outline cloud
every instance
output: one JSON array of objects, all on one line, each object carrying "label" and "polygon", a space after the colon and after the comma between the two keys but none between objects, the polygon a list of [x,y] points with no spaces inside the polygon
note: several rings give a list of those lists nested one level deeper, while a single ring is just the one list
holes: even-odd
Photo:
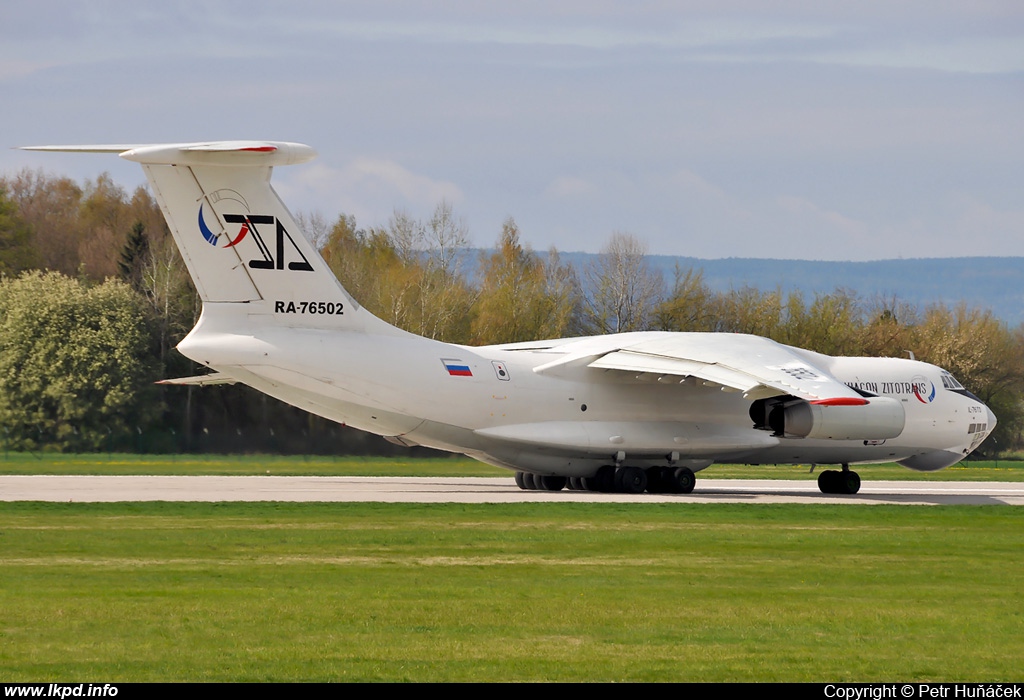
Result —
[{"label": "cloud", "polygon": [[0,81],[4,81],[18,78],[22,78],[30,76],[36,73],[50,68],[56,65],[53,61],[43,60],[20,60],[16,58],[0,60]]},{"label": "cloud", "polygon": [[464,193],[456,184],[416,173],[389,159],[358,157],[342,168],[335,168],[322,164],[307,165],[293,172],[283,171],[275,178],[275,185],[284,200],[297,210],[313,210],[354,215],[361,224],[369,225],[383,224],[395,209],[409,208],[414,215],[432,210],[442,199],[456,204],[464,199]]},{"label": "cloud", "polygon": [[880,257],[872,253],[878,244],[877,235],[868,224],[836,211],[819,205],[805,198],[789,195],[776,197],[775,201],[779,214],[772,216],[779,233],[787,238],[792,248],[802,252],[801,258],[821,259]]},{"label": "cloud", "polygon": [[581,178],[572,176],[561,176],[556,178],[545,188],[544,192],[545,196],[551,197],[556,199],[577,197],[587,195],[595,191],[595,186],[590,182]]},{"label": "cloud", "polygon": [[706,179],[693,171],[685,169],[679,169],[666,181],[670,190],[676,190],[688,197],[697,199],[705,203],[713,202],[716,204],[725,206],[731,204],[729,195],[720,187],[710,182]]},{"label": "cloud", "polygon": [[1000,255],[1017,256],[1024,255],[1024,210],[1012,210],[1000,209],[989,203],[969,194],[957,193],[950,197],[950,204],[955,213],[949,229],[945,233],[944,247],[949,250],[948,255],[990,255],[997,251]]},{"label": "cloud", "polygon": [[868,228],[861,222],[857,221],[838,212],[825,209],[806,199],[794,196],[785,195],[777,198],[777,203],[781,210],[786,213],[813,224],[817,223],[823,225],[833,232],[854,236],[863,236]]},{"label": "cloud", "polygon": [[412,203],[423,205],[433,205],[443,198],[458,203],[463,197],[463,193],[457,185],[448,181],[438,180],[414,173],[397,163],[389,160],[364,157],[355,160],[341,171],[341,177],[353,186],[387,189],[393,189],[404,199]]}]

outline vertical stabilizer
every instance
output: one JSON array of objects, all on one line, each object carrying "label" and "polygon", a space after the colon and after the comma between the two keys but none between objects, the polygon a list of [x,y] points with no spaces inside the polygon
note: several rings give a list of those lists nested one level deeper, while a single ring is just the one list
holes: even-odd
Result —
[{"label": "vertical stabilizer", "polygon": [[312,149],[299,143],[234,141],[222,142],[136,146],[58,146],[36,147],[32,150],[95,152],[116,152],[123,158],[141,163],[205,307],[233,317],[256,316],[294,327],[332,328],[383,333],[403,333],[358,307],[302,232],[269,183],[273,166],[306,162],[316,156]]}]

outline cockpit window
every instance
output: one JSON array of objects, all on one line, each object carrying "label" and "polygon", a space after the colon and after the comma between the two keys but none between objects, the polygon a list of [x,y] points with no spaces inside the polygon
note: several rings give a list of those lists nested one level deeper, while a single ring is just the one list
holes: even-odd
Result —
[{"label": "cockpit window", "polygon": [[958,390],[964,390],[963,385],[952,376],[949,372],[944,371],[940,373],[943,385],[946,389],[957,391]]}]

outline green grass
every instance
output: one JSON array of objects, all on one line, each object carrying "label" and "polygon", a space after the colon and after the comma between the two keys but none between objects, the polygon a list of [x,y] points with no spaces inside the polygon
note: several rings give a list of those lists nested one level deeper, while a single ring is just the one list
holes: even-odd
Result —
[{"label": "green grass", "polygon": [[[388,476],[512,476],[510,471],[486,465],[462,456],[414,458],[341,456],[206,455],[69,454],[9,452],[0,457],[0,474],[80,474],[231,475]],[[858,470],[864,480],[981,481],[1024,481],[1024,461],[968,461],[938,472],[919,473],[895,464],[859,466]],[[713,465],[698,478],[723,478],[816,479],[817,472],[811,474],[809,466],[773,465],[754,466],[737,465]]]},{"label": "green grass", "polygon": [[[983,461],[965,461],[937,472],[918,472],[894,463],[852,466],[865,481],[891,480],[932,482],[937,481],[991,481],[1024,482],[1024,461]],[[809,465],[762,465],[758,466],[717,464],[698,474],[698,478],[787,479],[815,481],[821,470],[834,467],[819,466],[812,474]]]},{"label": "green grass", "polygon": [[264,475],[287,476],[511,476],[513,472],[483,464],[463,456],[417,458],[342,456],[220,455],[216,454],[188,455],[85,454],[26,453],[10,452],[0,459],[0,474],[182,475]]},{"label": "green grass", "polygon": [[1019,681],[1024,650],[1024,509],[1006,507],[847,507],[767,505],[601,504],[433,505],[343,504],[68,504],[0,503],[0,681],[350,680],[355,681]]}]

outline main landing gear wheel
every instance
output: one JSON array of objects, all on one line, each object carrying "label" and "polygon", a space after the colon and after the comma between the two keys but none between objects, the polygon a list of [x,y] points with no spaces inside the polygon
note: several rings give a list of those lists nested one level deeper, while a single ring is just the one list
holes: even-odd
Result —
[{"label": "main landing gear wheel", "polygon": [[518,487],[523,490],[559,491],[565,488],[567,481],[567,477],[555,476],[543,476],[525,472],[517,471],[515,474],[515,481]]},{"label": "main landing gear wheel", "polygon": [[852,495],[858,493],[861,485],[861,480],[858,473],[850,470],[845,464],[843,471],[831,470],[827,470],[820,473],[817,480],[819,489],[822,493],[829,494],[839,494]]},{"label": "main landing gear wheel", "polygon": [[669,467],[653,467],[647,470],[637,467],[618,467],[607,465],[600,468],[593,477],[579,477],[543,476],[521,471],[515,472],[515,481],[520,489],[527,490],[560,491],[567,486],[572,490],[584,490],[597,492],[642,494],[645,490],[651,493],[670,493],[687,494],[693,491],[696,479],[692,470],[686,467],[675,468]]},{"label": "main landing gear wheel", "polygon": [[696,479],[694,472],[687,467],[681,467],[674,470],[672,477],[673,492],[681,494],[689,494],[694,490]]},{"label": "main landing gear wheel", "polygon": [[598,492],[612,492],[615,488],[615,480],[616,470],[614,466],[606,465],[598,469],[597,473],[592,477],[587,477],[583,478],[583,485],[587,491]]},{"label": "main landing gear wheel", "polygon": [[686,467],[675,468],[671,467],[652,467],[647,470],[648,483],[647,492],[654,494],[666,493],[677,494],[687,494],[693,491],[696,479],[693,471]]},{"label": "main landing gear wheel", "polygon": [[567,482],[567,478],[563,476],[538,476],[534,475],[534,480],[537,490],[554,491],[560,491],[565,488]]},{"label": "main landing gear wheel", "polygon": [[652,467],[647,470],[647,492],[653,494],[658,494],[671,492],[671,488],[669,476],[671,470],[667,467]]},{"label": "main landing gear wheel", "polygon": [[637,467],[620,467],[615,474],[615,483],[616,491],[624,493],[641,494],[647,489],[647,476],[644,470]]}]

